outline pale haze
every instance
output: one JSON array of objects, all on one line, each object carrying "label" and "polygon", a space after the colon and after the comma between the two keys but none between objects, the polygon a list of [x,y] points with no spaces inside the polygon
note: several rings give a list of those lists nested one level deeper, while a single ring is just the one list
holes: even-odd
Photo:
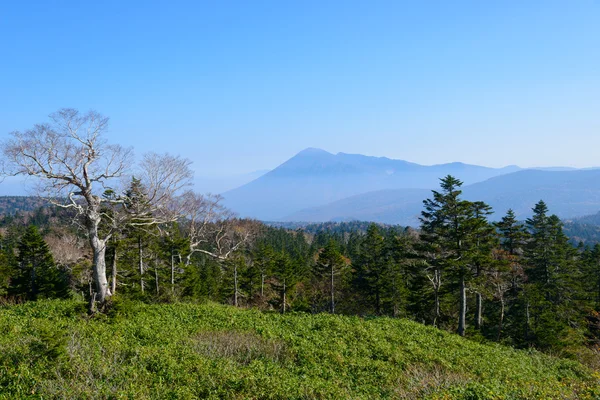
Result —
[{"label": "pale haze", "polygon": [[427,165],[457,161],[493,167],[509,165],[590,167],[599,165],[600,131],[600,2],[588,0],[557,1],[495,2],[460,1],[446,2],[265,1],[253,2],[75,2],[5,2],[0,5],[0,110],[0,138],[47,120],[47,115],[61,107],[96,110],[112,118],[109,140],[136,148],[137,155],[147,151],[168,151],[192,159],[197,177],[210,179],[243,175],[274,168],[306,147],[317,147],[333,153],[343,152],[402,159]]}]

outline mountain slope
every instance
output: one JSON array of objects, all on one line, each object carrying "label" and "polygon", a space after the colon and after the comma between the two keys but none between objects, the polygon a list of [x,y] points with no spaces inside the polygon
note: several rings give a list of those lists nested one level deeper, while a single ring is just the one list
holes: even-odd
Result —
[{"label": "mountain slope", "polygon": [[[591,214],[600,210],[600,170],[558,171],[536,170],[525,170],[491,178],[485,181],[463,187],[463,198],[473,201],[482,200],[492,206],[495,212],[494,218],[498,219],[511,207],[521,220],[531,215],[531,208],[541,199],[547,203],[551,212],[563,218],[572,218]],[[431,196],[431,191],[417,191],[400,189],[371,192],[347,198],[324,206],[307,209],[289,215],[282,220],[315,222],[354,219],[414,226],[422,209],[422,200]],[[455,175],[460,179],[460,174]]]},{"label": "mountain slope", "polygon": [[308,208],[292,214],[282,220],[287,221],[316,222],[341,221],[369,221],[381,223],[416,226],[419,224],[418,219],[424,199],[430,195],[432,191],[425,189],[400,189],[396,190],[381,190],[353,196],[333,202],[323,206]]},{"label": "mountain slope", "polygon": [[408,188],[415,189],[426,189],[435,188],[438,184],[439,178],[448,174],[459,175],[467,183],[473,183],[520,169],[514,166],[497,169],[459,163],[455,163],[425,166],[401,160],[344,153],[332,154],[323,150],[310,148],[299,153],[273,170],[253,181],[236,189],[224,193],[225,205],[243,216],[267,220],[274,220],[302,209],[322,205],[351,196],[376,190]]}]

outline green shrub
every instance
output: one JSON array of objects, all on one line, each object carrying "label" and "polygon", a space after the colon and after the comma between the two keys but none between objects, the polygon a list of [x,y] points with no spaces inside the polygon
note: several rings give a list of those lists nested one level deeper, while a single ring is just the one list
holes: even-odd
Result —
[{"label": "green shrub", "polygon": [[42,301],[0,308],[0,398],[80,398],[191,399],[195,398],[318,399],[362,399],[385,398],[410,399],[485,399],[598,398],[600,376],[577,362],[544,355],[535,351],[520,351],[494,344],[481,344],[411,321],[386,318],[364,319],[323,314],[314,315],[299,313],[282,314],[239,309],[213,304],[146,304],[115,299],[104,315],[87,317],[84,303],[71,300]]}]

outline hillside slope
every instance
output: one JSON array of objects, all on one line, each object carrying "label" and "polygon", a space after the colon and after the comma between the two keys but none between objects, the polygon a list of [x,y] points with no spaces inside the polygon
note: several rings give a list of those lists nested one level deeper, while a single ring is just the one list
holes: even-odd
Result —
[{"label": "hillside slope", "polygon": [[301,314],[282,315],[209,304],[146,305],[137,303],[118,303],[108,316],[102,315],[90,319],[82,314],[85,305],[74,301],[46,301],[0,308],[0,398],[243,398],[300,399],[323,398],[350,399],[405,398],[487,399],[594,398],[599,395],[599,376],[576,362],[558,359],[534,352],[518,351],[498,345],[482,345],[412,321],[384,318],[365,320],[355,317]]}]

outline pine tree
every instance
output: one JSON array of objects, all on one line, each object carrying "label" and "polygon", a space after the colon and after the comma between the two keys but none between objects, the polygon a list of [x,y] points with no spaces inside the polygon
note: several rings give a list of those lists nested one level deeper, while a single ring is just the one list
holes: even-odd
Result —
[{"label": "pine tree", "polygon": [[386,258],[384,238],[376,224],[371,224],[368,229],[366,234],[362,239],[360,246],[359,254],[356,260],[352,260],[355,271],[354,285],[360,294],[366,306],[374,310],[377,315],[381,315],[383,311],[383,298],[385,294],[386,278],[388,264]]},{"label": "pine tree", "polygon": [[386,300],[386,308],[390,310],[392,316],[396,317],[401,316],[405,316],[409,306],[409,298],[410,260],[412,256],[413,248],[411,241],[406,229],[393,227],[387,230],[385,235],[386,253],[388,257],[388,283],[387,290],[389,293]]},{"label": "pine tree", "polygon": [[333,315],[335,312],[335,300],[336,286],[335,284],[338,276],[341,275],[347,265],[345,260],[338,248],[337,244],[334,239],[330,239],[323,249],[319,253],[315,267],[315,272],[318,277],[322,279],[327,279],[329,288],[329,295],[330,299],[329,304],[329,310]]},{"label": "pine tree", "polygon": [[520,223],[519,223],[513,210],[509,209],[504,217],[500,221],[495,224],[501,235],[501,247],[511,255],[516,255],[522,252],[528,237],[525,227]]},{"label": "pine tree", "polygon": [[472,274],[473,273],[476,302],[475,306],[474,325],[476,330],[481,330],[483,322],[483,296],[481,292],[485,290],[486,282],[486,269],[489,269],[494,263],[493,250],[497,245],[497,239],[493,225],[488,222],[488,216],[492,214],[492,208],[480,200],[471,204],[471,208],[472,217],[469,222],[469,238]]},{"label": "pine tree", "polygon": [[10,255],[12,252],[12,247],[7,246],[7,244],[3,236],[0,234],[0,296],[4,296],[8,294],[8,290],[10,283],[11,278],[14,274],[13,263],[11,263],[11,259]]},{"label": "pine tree", "polygon": [[523,251],[529,239],[529,234],[522,223],[518,221],[513,210],[509,209],[504,217],[495,224],[500,236],[500,248],[495,253],[496,261],[489,277],[494,299],[499,302],[497,333],[495,335],[495,340],[499,340],[505,331],[505,337],[516,339],[520,338],[521,326],[525,325],[523,318],[526,314],[527,308],[526,297],[522,295],[526,278],[524,268]]},{"label": "pine tree", "polygon": [[[128,256],[129,260],[136,258],[138,286],[141,295],[146,291],[146,273],[154,257],[150,254],[149,249],[150,236],[156,230],[156,226],[152,222],[152,216],[149,210],[149,201],[146,194],[146,190],[140,179],[133,177],[123,199],[123,209],[127,216],[127,226],[124,233],[127,238],[126,242],[130,254]],[[135,257],[132,251],[135,247]]]},{"label": "pine tree", "polygon": [[276,255],[273,266],[273,274],[276,280],[273,284],[275,290],[279,292],[280,296],[279,300],[282,314],[286,312],[289,304],[288,295],[291,291],[293,291],[297,283],[303,278],[304,270],[301,259],[292,259],[286,252],[283,251]]},{"label": "pine tree", "polygon": [[485,234],[489,235],[490,231],[486,217],[492,211],[485,203],[481,202],[474,203],[460,199],[462,182],[449,175],[441,180],[441,191],[432,191],[434,197],[424,201],[424,210],[420,217],[423,243],[422,250],[427,263],[427,267],[433,271],[433,275],[430,279],[434,287],[435,297],[435,311],[434,322],[440,318],[440,309],[439,298],[442,275],[446,275],[458,286],[459,296],[459,315],[457,332],[464,337],[466,330],[467,294],[467,284],[475,272],[473,266],[477,264],[477,259],[481,253],[480,245]]},{"label": "pine tree", "polygon": [[526,335],[525,339],[528,344],[543,347],[550,347],[558,345],[563,337],[567,337],[571,326],[581,323],[581,312],[579,303],[578,270],[575,258],[575,250],[568,242],[568,238],[563,234],[561,220],[554,215],[548,216],[548,209],[544,201],[539,201],[533,209],[533,216],[527,220],[527,226],[531,234],[531,239],[525,249],[525,255],[527,266],[525,271],[528,279],[526,290],[527,303],[526,308]]},{"label": "pine tree", "polygon": [[265,280],[273,271],[276,258],[275,252],[271,246],[264,243],[260,243],[257,247],[254,253],[254,263],[252,269],[256,271],[259,278],[260,283],[260,287],[259,294],[262,300],[265,295]]},{"label": "pine tree", "polygon": [[64,272],[59,270],[54,263],[52,255],[47,245],[35,226],[29,226],[19,242],[18,246],[17,267],[17,274],[11,283],[11,294],[24,297],[29,300],[35,300],[39,298],[64,298],[68,296],[68,280]]}]

